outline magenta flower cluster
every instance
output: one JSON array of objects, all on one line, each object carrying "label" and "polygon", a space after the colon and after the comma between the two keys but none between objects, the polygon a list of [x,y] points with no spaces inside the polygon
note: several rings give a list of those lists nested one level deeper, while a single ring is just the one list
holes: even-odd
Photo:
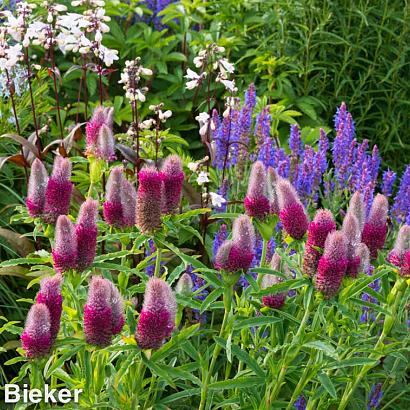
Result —
[{"label": "magenta flower cluster", "polygon": [[61,292],[62,276],[58,274],[54,276],[45,278],[41,281],[40,290],[36,299],[36,303],[31,308],[28,313],[24,330],[21,336],[22,346],[28,358],[37,358],[45,356],[49,353],[58,333],[60,326],[60,322],[62,310],[62,299]]},{"label": "magenta flower cluster", "polygon": [[46,223],[55,223],[57,219],[60,215],[67,215],[69,211],[73,185],[70,180],[71,176],[71,164],[69,159],[56,155],[51,176],[49,177],[46,169],[43,163],[37,157],[33,162],[30,176],[28,184],[28,191],[26,203],[29,214],[33,217],[41,217]]}]

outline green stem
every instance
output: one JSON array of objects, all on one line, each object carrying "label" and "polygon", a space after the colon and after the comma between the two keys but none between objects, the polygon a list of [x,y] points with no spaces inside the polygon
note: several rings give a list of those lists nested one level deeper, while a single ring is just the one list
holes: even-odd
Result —
[{"label": "green stem", "polygon": [[154,277],[158,277],[160,276],[161,260],[161,249],[159,248],[157,248],[157,254],[155,264]]},{"label": "green stem", "polygon": [[[199,407],[199,410],[203,410],[205,407],[210,379],[212,375],[216,362],[218,356],[222,348],[220,345],[216,344],[208,371],[203,379],[202,385],[203,385],[201,392],[201,399]],[[225,290],[224,295],[224,306],[225,310],[223,319],[219,334],[219,337],[223,337],[231,308],[232,302],[233,289],[233,285],[229,285]]]},{"label": "green stem", "polygon": [[[374,348],[374,353],[369,354],[369,358],[378,360],[384,355],[379,351],[384,345],[384,341],[390,332],[392,328],[396,318],[397,309],[403,293],[403,289],[406,285],[405,279],[398,279],[396,282],[387,299],[390,304],[390,316],[385,318],[383,330]],[[357,387],[368,372],[370,370],[378,364],[370,364],[363,366],[361,370],[353,382],[348,383],[341,400],[338,410],[344,410],[347,406],[350,400],[350,399]]]},{"label": "green stem", "polygon": [[[267,249],[268,242],[267,240],[263,240],[263,244],[261,257],[260,262],[260,267],[263,267],[266,261]],[[259,274],[258,274],[257,282],[260,288],[263,275]]]}]

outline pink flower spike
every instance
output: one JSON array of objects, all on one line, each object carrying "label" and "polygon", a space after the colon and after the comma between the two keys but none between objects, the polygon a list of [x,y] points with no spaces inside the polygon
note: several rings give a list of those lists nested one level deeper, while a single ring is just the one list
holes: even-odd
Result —
[{"label": "pink flower spike", "polygon": [[285,230],[293,239],[301,239],[304,235],[308,227],[309,223],[305,210],[294,188],[289,180],[281,178],[278,182],[277,187],[279,207],[280,211],[279,216]]},{"label": "pink flower spike", "polygon": [[26,202],[27,208],[29,213],[31,217],[36,217],[41,216],[44,208],[45,200],[46,190],[48,179],[48,174],[46,169],[43,163],[37,158],[33,162],[31,168],[31,172],[28,184],[28,190]]},{"label": "pink flower spike", "polygon": [[111,298],[112,290],[110,282],[102,277],[95,276],[91,279],[87,302],[84,308],[84,331],[87,343],[103,347],[107,346],[111,343],[112,335],[112,330],[113,316],[112,307],[110,302]]},{"label": "pink flower spike", "polygon": [[181,158],[177,155],[169,155],[164,161],[161,172],[164,185],[164,195],[163,212],[166,214],[170,214],[175,213],[178,209],[181,199],[183,180],[184,182],[184,175],[182,163]]},{"label": "pink flower spike", "polygon": [[379,250],[383,248],[387,233],[388,199],[383,195],[377,194],[373,202],[368,219],[364,226],[362,236],[362,241],[368,246],[372,258],[376,258]]},{"label": "pink flower spike", "polygon": [[360,265],[360,258],[356,255],[356,251],[358,246],[360,242],[361,234],[359,223],[356,217],[352,212],[348,212],[345,217],[343,223],[342,230],[346,237],[347,241],[347,253],[348,265],[346,270],[346,274],[351,277],[357,277],[358,272]]},{"label": "pink flower spike", "polygon": [[139,346],[143,349],[152,349],[159,348],[165,339],[169,337],[175,325],[175,318],[177,307],[175,296],[170,287],[166,282],[158,278],[151,278],[147,283],[144,297],[144,301],[137,327],[135,337]]},{"label": "pink flower spike", "polygon": [[115,335],[120,333],[122,329],[125,322],[124,311],[124,305],[122,297],[116,286],[112,282],[108,282],[110,283],[111,291],[110,302],[112,310],[112,334]]},{"label": "pink flower spike", "polygon": [[96,145],[100,129],[104,125],[105,125],[112,129],[113,119],[113,111],[114,111],[112,107],[106,107],[98,106],[94,111],[93,115],[89,122],[87,122],[86,127],[86,139],[87,149],[86,149],[88,153],[93,153]]},{"label": "pink flower spike", "polygon": [[[266,306],[276,309],[280,309],[284,305],[286,297],[286,293],[277,293],[262,297],[262,303]],[[283,279],[278,276],[271,274],[266,274],[262,276],[261,284],[261,288],[264,289],[268,288],[283,281]],[[272,258],[270,265],[272,269],[281,272],[283,271],[281,267],[282,261],[280,256],[276,252]]]},{"label": "pink flower spike", "polygon": [[253,253],[255,246],[255,231],[252,223],[249,217],[245,215],[241,215],[234,220],[232,230],[232,239],[236,246],[246,252]]},{"label": "pink flower spike", "polygon": [[151,233],[161,227],[161,215],[163,195],[163,184],[162,175],[154,167],[143,167],[139,174],[139,183],[137,195],[136,220],[137,225],[142,233]]},{"label": "pink flower spike", "polygon": [[370,252],[368,248],[364,243],[360,243],[357,248],[356,251],[356,255],[360,260],[360,265],[358,269],[359,272],[362,272],[367,273],[369,269],[370,265]]},{"label": "pink flower spike", "polygon": [[406,278],[410,276],[410,249],[408,249],[404,254],[402,264],[400,268],[400,276]]},{"label": "pink flower spike", "polygon": [[114,167],[111,171],[107,183],[106,188],[106,192],[105,201],[103,205],[103,213],[104,219],[108,224],[113,226],[120,227],[123,225],[123,209],[121,201],[122,191],[122,187],[124,179],[123,171],[121,167]]},{"label": "pink flower spike", "polygon": [[399,230],[395,243],[393,250],[388,254],[387,261],[397,266],[401,266],[403,259],[406,250],[410,248],[410,225],[403,225]]},{"label": "pink flower spike", "polygon": [[89,267],[93,263],[96,252],[98,230],[96,222],[98,211],[98,202],[90,198],[89,198],[81,205],[75,228],[78,255],[77,260],[77,270],[80,272]]},{"label": "pink flower spike", "polygon": [[350,200],[349,206],[347,212],[353,214],[357,219],[359,226],[360,234],[362,231],[364,226],[366,213],[366,207],[363,198],[362,194],[358,191],[353,194],[353,195]]},{"label": "pink flower spike", "polygon": [[77,241],[73,224],[68,217],[64,215],[60,215],[57,220],[55,232],[55,237],[54,246],[52,250],[52,254],[55,270],[60,273],[76,268],[77,264]]},{"label": "pink flower spike", "polygon": [[49,311],[50,317],[50,332],[52,344],[56,338],[60,328],[60,322],[62,310],[62,302],[61,287],[63,278],[62,278],[61,274],[56,274],[56,275],[42,279],[40,286],[40,290],[37,296],[36,300],[37,304],[42,303],[46,305]]},{"label": "pink flower spike", "polygon": [[247,215],[260,219],[264,219],[270,212],[270,204],[267,195],[266,170],[264,164],[260,161],[258,161],[253,164],[250,175],[247,193],[244,203]]},{"label": "pink flower spike", "polygon": [[267,187],[268,197],[270,204],[270,213],[273,214],[279,214],[279,205],[278,201],[277,188],[276,186],[279,179],[280,178],[275,169],[271,167],[269,167],[267,173]]},{"label": "pink flower spike", "polygon": [[49,310],[45,304],[41,303],[39,304],[32,305],[28,313],[24,330],[21,336],[22,347],[25,351],[28,358],[39,358],[47,355],[50,351],[52,344],[50,317]]},{"label": "pink flower spike", "polygon": [[315,286],[317,290],[323,293],[326,298],[329,298],[337,294],[341,284],[348,265],[347,252],[347,240],[345,234],[339,231],[334,231],[328,234],[325,244],[323,256],[320,258],[315,282]]},{"label": "pink flower spike", "polygon": [[317,248],[323,248],[327,237],[329,233],[336,230],[336,224],[334,220],[333,215],[329,210],[321,209],[316,212],[313,221],[309,224],[308,233],[304,256],[303,266],[304,272],[310,276],[315,276],[321,253]]},{"label": "pink flower spike", "polygon": [[111,128],[110,128],[104,123],[99,130],[94,153],[96,158],[98,158],[110,162],[114,161],[116,159],[115,150],[115,141],[113,133]]},{"label": "pink flower spike", "polygon": [[121,202],[123,214],[123,225],[129,227],[133,227],[136,223],[136,211],[137,193],[135,188],[133,184],[124,178],[122,182],[121,198]]},{"label": "pink flower spike", "polygon": [[71,176],[71,164],[69,159],[60,156],[56,156],[55,159],[52,174],[48,180],[45,197],[44,215],[43,219],[48,223],[55,223],[57,219],[60,215],[67,215],[69,211],[73,185],[70,180]]},{"label": "pink flower spike", "polygon": [[249,250],[245,248],[241,248],[239,245],[232,241],[226,239],[219,248],[216,255],[214,264],[217,269],[222,270],[233,273],[241,270],[245,271],[249,269],[254,257],[254,252]]}]

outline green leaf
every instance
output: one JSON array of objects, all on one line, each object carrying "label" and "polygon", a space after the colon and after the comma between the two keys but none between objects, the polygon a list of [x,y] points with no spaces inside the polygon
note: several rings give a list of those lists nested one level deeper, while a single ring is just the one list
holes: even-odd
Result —
[{"label": "green leaf", "polygon": [[274,285],[265,289],[258,291],[260,292],[254,292],[250,294],[254,297],[260,297],[271,294],[275,294],[288,291],[288,290],[295,289],[302,287],[310,283],[308,281],[304,279],[290,279],[292,280],[285,281]]},{"label": "green leaf", "polygon": [[282,319],[272,316],[261,316],[257,317],[247,318],[245,319],[236,321],[234,327],[235,330],[239,330],[244,328],[268,325],[282,321]]},{"label": "green leaf", "polygon": [[355,358],[351,358],[336,362],[327,366],[326,367],[327,370],[333,369],[337,369],[346,367],[357,366],[361,366],[368,365],[373,366],[380,362],[379,361],[379,360],[363,357],[364,358],[358,357]]},{"label": "green leaf", "polygon": [[200,313],[203,313],[209,306],[212,303],[220,297],[223,293],[224,289],[221,287],[216,289],[215,289],[210,293],[208,295],[202,303],[201,306]]},{"label": "green leaf", "polygon": [[247,376],[244,376],[233,379],[230,379],[223,381],[212,383],[208,386],[210,390],[223,390],[241,388],[253,388],[260,384],[264,384],[267,380],[263,377]]},{"label": "green leaf", "polygon": [[331,396],[335,399],[337,399],[337,395],[336,390],[331,380],[327,374],[325,373],[320,373],[319,372],[318,377],[323,386]]},{"label": "green leaf", "polygon": [[317,340],[316,340],[304,344],[303,347],[312,348],[324,352],[326,355],[338,360],[338,356],[336,350],[329,344],[325,342]]}]

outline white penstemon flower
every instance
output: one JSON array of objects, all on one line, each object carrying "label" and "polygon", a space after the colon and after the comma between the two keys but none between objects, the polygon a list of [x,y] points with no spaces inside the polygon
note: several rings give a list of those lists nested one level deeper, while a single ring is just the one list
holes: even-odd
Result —
[{"label": "white penstemon flower", "polygon": [[21,60],[23,56],[22,51],[22,44],[17,44],[10,46],[7,41],[7,31],[5,27],[1,27],[0,30],[0,70],[10,70]]},{"label": "white penstemon flower", "polygon": [[195,88],[200,85],[203,80],[206,76],[206,72],[204,72],[200,74],[198,74],[194,71],[188,68],[187,73],[184,77],[190,80],[186,83],[186,87],[189,91]]},{"label": "white penstemon flower", "polygon": [[199,122],[199,124],[200,128],[199,133],[201,136],[205,136],[207,134],[210,118],[209,114],[207,112],[203,112],[194,118]]},{"label": "white penstemon flower", "polygon": [[214,207],[218,208],[222,207],[222,205],[226,203],[226,199],[222,196],[214,192],[210,192],[209,195],[211,199],[211,202]]},{"label": "white penstemon flower", "polygon": [[170,110],[168,110],[164,112],[160,109],[165,105],[162,103],[161,103],[157,105],[151,105],[150,104],[149,109],[153,111],[157,114],[158,118],[161,122],[166,122],[166,120],[172,116],[172,111]]},{"label": "white penstemon flower", "polygon": [[146,76],[150,76],[153,74],[152,70],[143,67],[140,62],[142,58],[138,57],[135,59],[126,61],[124,70],[121,74],[121,78],[119,83],[124,84],[123,88],[125,91],[125,95],[127,99],[131,102],[137,101],[144,102],[146,101],[145,95],[149,88],[143,87],[139,88],[138,86],[141,80],[142,75]]},{"label": "white penstemon flower", "polygon": [[200,171],[196,180],[197,184],[199,185],[203,185],[205,183],[211,182],[210,181],[208,176],[210,175],[207,172],[203,171],[201,171],[201,173]]}]

